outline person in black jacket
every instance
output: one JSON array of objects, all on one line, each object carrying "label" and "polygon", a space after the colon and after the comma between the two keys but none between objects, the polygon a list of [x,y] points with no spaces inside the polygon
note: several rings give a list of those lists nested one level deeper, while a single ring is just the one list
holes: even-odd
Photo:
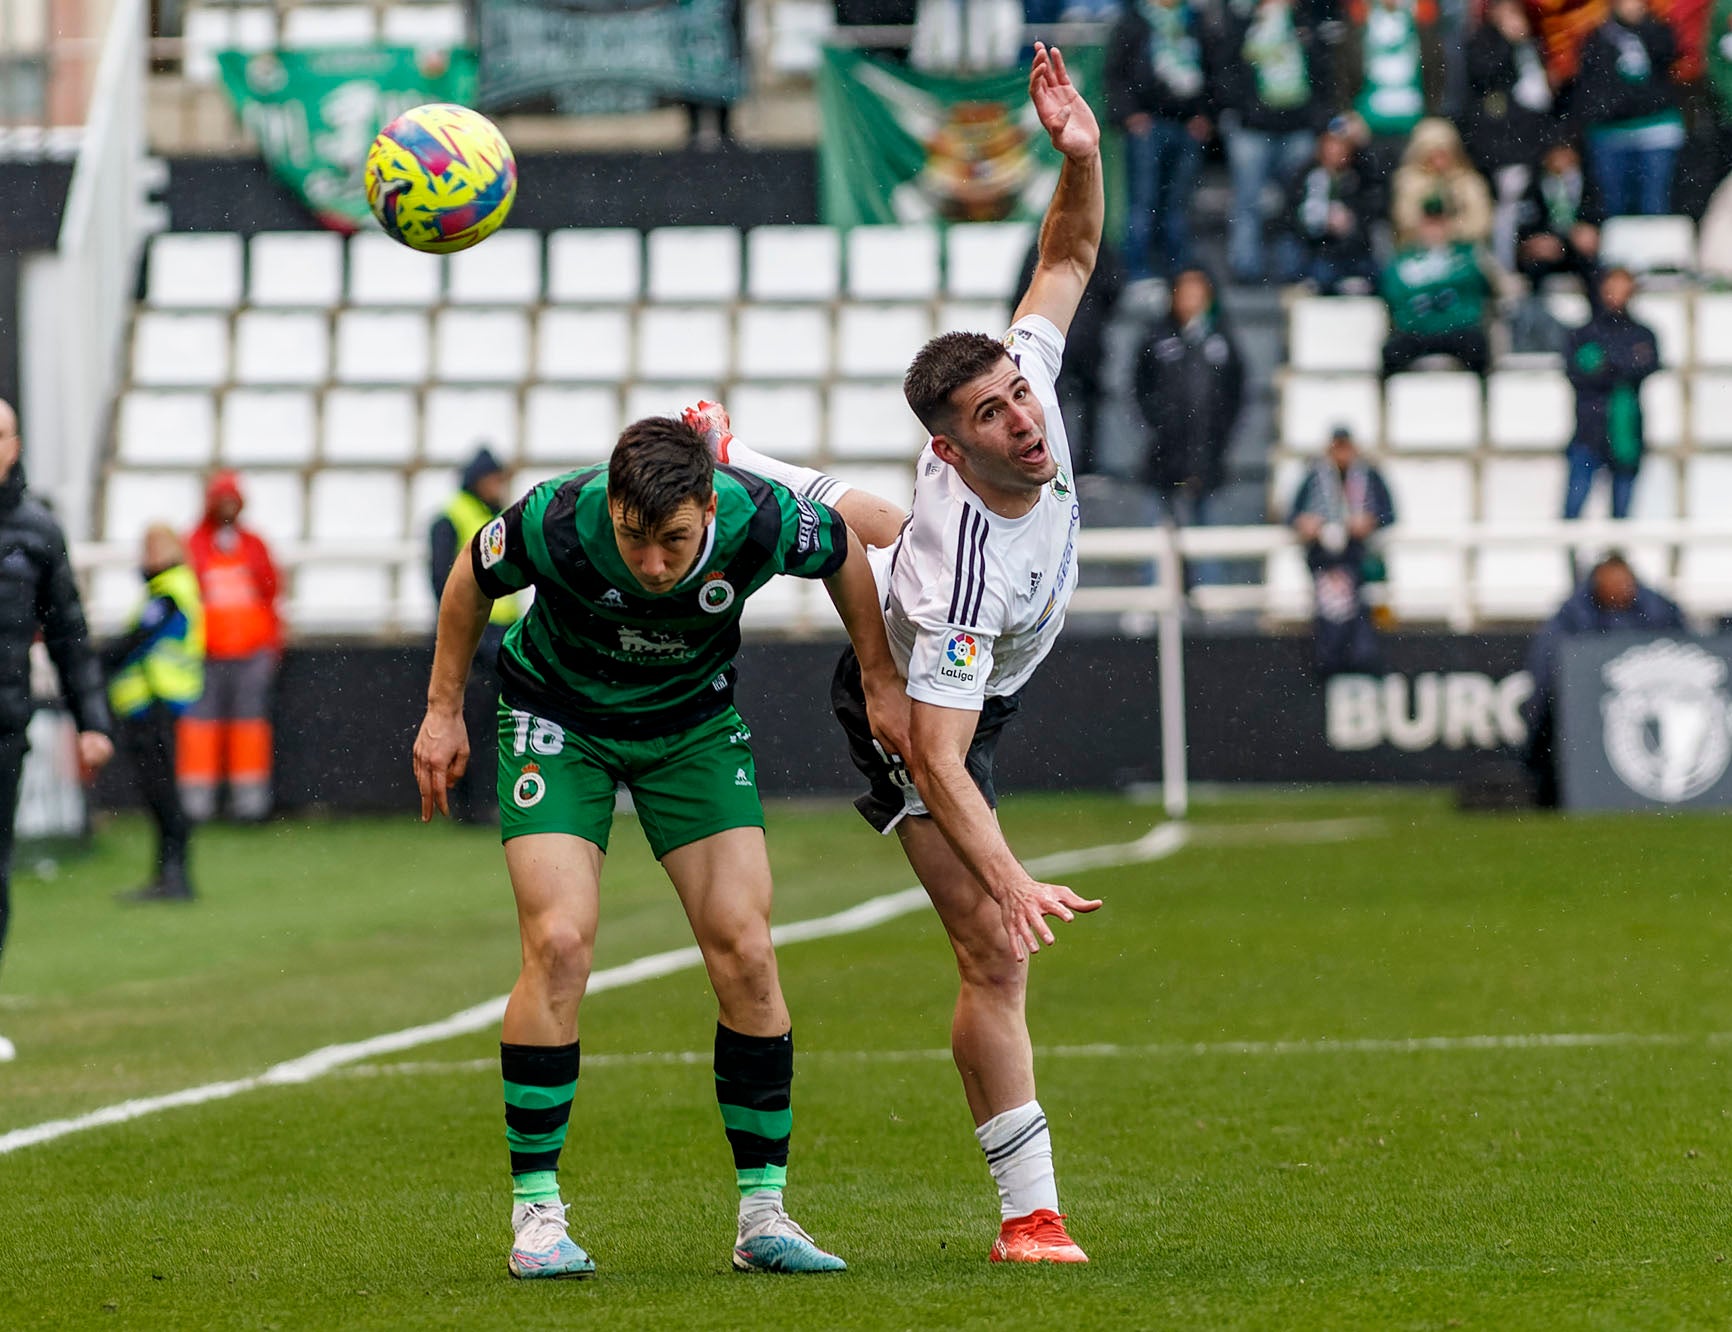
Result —
[{"label": "person in black jacket", "polygon": [[1355,288],[1361,295],[1373,289],[1379,272],[1372,248],[1372,229],[1385,210],[1382,191],[1362,170],[1352,136],[1338,119],[1318,138],[1315,163],[1293,181],[1289,197],[1289,225],[1301,248],[1301,277],[1328,295]]},{"label": "person in black jacket", "polygon": [[1598,308],[1586,324],[1570,333],[1564,366],[1576,396],[1576,426],[1566,452],[1568,475],[1563,517],[1575,520],[1585,505],[1597,471],[1606,468],[1611,476],[1611,512],[1614,519],[1627,517],[1645,446],[1640,393],[1642,382],[1659,368],[1659,352],[1655,332],[1632,319],[1627,307],[1637,285],[1629,270],[1614,266],[1600,278]]},{"label": "person in black jacket", "polygon": [[1677,89],[1670,70],[1678,55],[1675,35],[1667,22],[1651,13],[1647,0],[1613,0],[1611,14],[1584,42],[1574,94],[1574,116],[1585,127],[1589,166],[1607,215],[1664,214],[1670,209],[1673,168],[1685,136]]},{"label": "person in black jacket", "polygon": [[1107,37],[1104,74],[1110,121],[1125,131],[1125,169],[1128,197],[1123,255],[1129,282],[1172,273],[1189,261],[1190,239],[1189,211],[1201,165],[1203,146],[1212,132],[1206,93],[1208,69],[1198,19],[1186,0],[1130,0]]},{"label": "person in black jacket", "polygon": [[1513,267],[1517,213],[1534,174],[1533,168],[1549,138],[1555,133],[1554,96],[1541,51],[1522,0],[1492,0],[1466,51],[1469,104],[1462,128],[1464,143],[1475,165],[1492,186],[1495,203],[1493,250],[1504,267]]},{"label": "person in black jacket", "polygon": [[1536,288],[1546,279],[1557,274],[1573,274],[1587,283],[1594,273],[1598,252],[1599,228],[1605,217],[1591,181],[1586,177],[1576,146],[1566,138],[1549,143],[1528,186],[1517,216],[1517,269]]},{"label": "person in black jacket", "polygon": [[[78,731],[78,756],[84,768],[95,771],[113,757],[112,728],[102,673],[89,642],[87,627],[61,529],[47,509],[27,492],[16,415],[10,405],[0,400],[0,950],[4,945],[10,913],[9,878],[20,778],[28,744],[26,731],[32,712],[29,653],[39,629],[56,668],[65,700]],[[0,1036],[0,1061],[14,1057],[13,1044]]]},{"label": "person in black jacket", "polygon": [[[1088,475],[1101,471],[1101,460],[1095,455],[1101,393],[1105,330],[1115,311],[1125,283],[1125,270],[1115,245],[1103,238],[1097,252],[1096,263],[1066,337],[1066,359],[1055,385],[1077,475]],[[1025,257],[1016,291],[1027,291],[1039,258],[1039,240],[1036,236]]]}]

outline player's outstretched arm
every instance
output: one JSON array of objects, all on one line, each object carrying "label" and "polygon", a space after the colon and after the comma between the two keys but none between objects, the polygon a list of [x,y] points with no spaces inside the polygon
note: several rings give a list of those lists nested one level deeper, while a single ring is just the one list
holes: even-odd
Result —
[{"label": "player's outstretched arm", "polygon": [[1066,334],[1094,268],[1104,221],[1104,193],[1100,152],[1100,130],[1093,112],[1069,78],[1060,52],[1037,43],[1029,83],[1030,98],[1053,146],[1065,157],[1059,180],[1041,227],[1038,260],[1030,285],[1016,309],[1015,319],[1038,313]]},{"label": "player's outstretched arm", "polygon": [[1017,961],[1056,941],[1045,917],[1071,921],[1075,913],[1095,911],[1102,902],[1083,899],[1067,887],[1034,881],[1009,848],[993,813],[966,770],[966,755],[979,719],[978,711],[941,707],[914,700],[911,705],[908,768],[922,799],[942,834],[983,887],[999,903]]},{"label": "player's outstretched arm", "polygon": [[909,703],[904,680],[897,670],[886,635],[875,583],[862,542],[850,527],[847,535],[848,549],[842,568],[825,580],[826,589],[842,619],[861,667],[863,692],[874,737],[889,755],[901,756],[907,752]]},{"label": "player's outstretched arm", "polygon": [[427,709],[413,749],[413,766],[421,798],[421,818],[429,822],[435,809],[449,817],[448,789],[466,770],[470,750],[462,715],[463,698],[470,668],[490,614],[492,602],[482,594],[474,576],[472,549],[459,550],[441,599]]}]

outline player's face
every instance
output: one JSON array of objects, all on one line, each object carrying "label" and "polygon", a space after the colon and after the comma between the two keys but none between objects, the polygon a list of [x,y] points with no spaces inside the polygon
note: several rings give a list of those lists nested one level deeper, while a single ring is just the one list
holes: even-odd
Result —
[{"label": "player's face", "polygon": [[622,558],[640,585],[648,592],[659,594],[672,590],[692,569],[704,546],[705,534],[716,513],[716,500],[714,494],[703,507],[694,499],[688,499],[659,525],[647,529],[636,517],[629,517],[620,502],[610,499],[609,507],[617,545]]},{"label": "player's face", "polygon": [[984,373],[957,389],[951,397],[957,412],[955,434],[947,440],[961,456],[960,467],[973,478],[1000,489],[1019,492],[1038,490],[1056,476],[1057,462],[1048,443],[1044,412],[1028,381],[1008,354],[994,370]]}]

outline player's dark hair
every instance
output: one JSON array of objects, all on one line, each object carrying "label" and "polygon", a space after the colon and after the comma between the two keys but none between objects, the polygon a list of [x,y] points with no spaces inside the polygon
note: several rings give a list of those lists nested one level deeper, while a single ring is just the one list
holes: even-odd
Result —
[{"label": "player's dark hair", "polygon": [[953,434],[956,422],[955,406],[950,399],[955,390],[980,375],[996,368],[1007,353],[1003,341],[978,332],[949,332],[930,340],[915,357],[904,379],[904,395],[911,409],[930,434]]},{"label": "player's dark hair", "polygon": [[608,496],[621,504],[626,519],[648,532],[658,528],[689,499],[706,506],[714,491],[714,459],[703,435],[679,419],[653,416],[632,423],[620,434],[608,466]]}]

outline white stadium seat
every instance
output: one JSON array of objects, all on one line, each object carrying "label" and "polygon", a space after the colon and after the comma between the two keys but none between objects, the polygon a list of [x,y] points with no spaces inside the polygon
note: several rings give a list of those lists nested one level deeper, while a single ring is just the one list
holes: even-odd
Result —
[{"label": "white stadium seat", "polygon": [[552,381],[590,381],[619,384],[629,377],[632,351],[631,311],[608,307],[545,308],[538,317],[536,343],[536,377]]},{"label": "white stadium seat", "polygon": [[349,548],[371,548],[401,543],[406,534],[405,480],[399,471],[325,468],[312,475],[309,498],[309,539],[314,543]]},{"label": "white stadium seat", "polygon": [[639,314],[636,333],[636,374],[639,379],[659,381],[724,378],[728,372],[731,342],[728,311],[716,306],[665,306],[644,308]]},{"label": "white stadium seat", "polygon": [[421,536],[442,513],[445,506],[457,489],[457,479],[450,468],[425,468],[410,475],[408,490],[408,530],[412,539]]},{"label": "white stadium seat", "polygon": [[1362,448],[1376,449],[1382,438],[1382,391],[1377,377],[1370,375],[1312,375],[1292,372],[1283,379],[1280,391],[1280,443],[1298,453],[1313,454],[1322,452],[1333,429],[1340,424],[1350,429]]},{"label": "white stadium seat", "polygon": [[[768,8],[767,59],[771,69],[778,74],[790,74],[811,77],[821,65],[823,48],[830,41],[837,23],[835,5],[821,0],[776,0]],[[755,8],[747,12],[752,15],[762,14],[762,10]]]},{"label": "white stadium seat", "polygon": [[199,6],[186,9],[183,26],[182,73],[187,82],[197,85],[215,84],[220,79],[216,54],[223,51],[264,52],[277,46],[277,22],[274,10],[260,7],[219,8]]},{"label": "white stadium seat", "polygon": [[362,233],[350,238],[348,257],[349,300],[356,305],[415,307],[437,304],[442,297],[445,272],[445,257],[417,252],[380,233]]},{"label": "white stadium seat", "polygon": [[1566,377],[1561,373],[1541,371],[1507,371],[1491,374],[1486,383],[1487,434],[1493,449],[1554,451],[1567,445],[1574,428],[1574,394]]},{"label": "white stadium seat", "polygon": [[1474,468],[1468,459],[1389,457],[1379,467],[1390,488],[1398,520],[1403,529],[1423,531],[1455,531],[1473,523],[1475,510]]},{"label": "white stadium seat", "polygon": [[[102,536],[107,541],[136,542],[151,524],[166,523],[182,531],[195,523],[203,512],[202,479],[198,473],[150,470],[137,472],[116,471],[109,475],[104,496]],[[136,600],[138,584],[135,574],[134,584]]]},{"label": "white stadium seat", "polygon": [[820,390],[810,385],[783,385],[742,382],[733,387],[726,401],[735,434],[744,443],[781,459],[805,461],[815,456],[823,435],[823,414]]},{"label": "white stadium seat", "polygon": [[1687,364],[1690,359],[1691,314],[1687,297],[1682,292],[1644,292],[1633,297],[1630,303],[1630,313],[1638,321],[1651,327],[1658,340],[1661,364],[1669,368]]},{"label": "white stadium seat", "polygon": [[855,226],[846,233],[847,294],[853,300],[919,300],[935,298],[939,289],[939,232],[932,224]]},{"label": "white stadium seat", "polygon": [[912,358],[933,334],[930,307],[923,305],[844,305],[839,308],[837,331],[837,371],[844,376],[871,378],[902,377]]},{"label": "white stadium seat", "polygon": [[[1670,520],[1679,517],[1679,465],[1676,459],[1651,455],[1644,459],[1636,478],[1629,517],[1636,520]],[[1582,516],[1586,519],[1602,519],[1610,517],[1610,488],[1606,472],[1596,474],[1595,482]]]},{"label": "white stadium seat", "polygon": [[431,362],[427,317],[419,313],[404,311],[377,311],[348,309],[338,313],[336,329],[336,379],[347,384],[418,384],[428,379]]},{"label": "white stadium seat", "polygon": [[1482,383],[1476,375],[1463,371],[1405,373],[1391,377],[1386,383],[1385,410],[1386,441],[1391,449],[1426,451],[1470,451],[1479,448],[1483,435]]},{"label": "white stadium seat", "polygon": [[330,371],[329,323],[325,313],[243,310],[236,318],[234,332],[234,380],[240,384],[312,386],[326,381]]},{"label": "white stadium seat", "polygon": [[415,394],[405,389],[357,389],[333,388],[326,393],[323,408],[321,458],[326,463],[402,464],[414,459],[419,437]]},{"label": "white stadium seat", "polygon": [[1675,586],[1677,596],[1687,610],[1700,615],[1724,615],[1732,612],[1732,542],[1711,543],[1698,540],[1680,552],[1678,575]]},{"label": "white stadium seat", "polygon": [[702,399],[714,401],[722,399],[720,381],[693,382],[644,382],[631,385],[625,393],[623,422],[627,423],[652,416],[678,417],[686,407]]},{"label": "white stadium seat", "polygon": [[1561,517],[1565,492],[1565,463],[1561,455],[1511,458],[1491,458],[1482,465],[1480,479],[1480,513],[1482,522],[1489,526],[1515,524],[1552,520]]},{"label": "white stadium seat", "polygon": [[207,467],[214,456],[216,439],[215,402],[207,392],[174,392],[130,391],[120,401],[117,424],[117,457],[121,463],[143,467]]},{"label": "white stadium seat", "polygon": [[1302,549],[1296,544],[1277,548],[1268,556],[1265,566],[1266,589],[1270,613],[1278,618],[1291,619],[1307,618],[1312,614],[1314,580],[1305,563]]},{"label": "white stadium seat", "polygon": [[447,299],[455,304],[494,306],[531,305],[540,300],[542,287],[542,243],[539,233],[511,228],[495,234],[486,243],[447,256]]},{"label": "white stadium seat", "polygon": [[906,403],[899,383],[871,384],[837,384],[829,390],[828,440],[830,453],[834,458],[894,458],[907,460],[910,469],[927,437]]},{"label": "white stadium seat", "polygon": [[948,301],[938,306],[934,333],[955,331],[982,332],[994,337],[1002,337],[1009,328],[1011,310],[1007,305],[995,302],[971,301]]},{"label": "white stadium seat", "polygon": [[[809,610],[811,587],[808,580],[784,577],[771,579],[751,597],[741,615],[741,625],[749,631],[782,629],[800,622]],[[827,595],[819,591],[818,600],[828,603]]]},{"label": "white stadium seat", "polygon": [[832,324],[829,308],[816,306],[748,306],[739,311],[735,341],[737,373],[744,377],[798,380],[826,378],[832,369]]},{"label": "white stadium seat", "polygon": [[1699,366],[1732,366],[1732,292],[1697,292],[1693,304],[1693,335],[1694,363]]},{"label": "white stadium seat", "polygon": [[445,465],[447,481],[451,480],[451,469],[465,464],[483,443],[506,465],[517,456],[519,436],[517,395],[513,390],[502,388],[468,388],[439,386],[428,389],[423,397],[421,421],[421,457],[425,463]]},{"label": "white stadium seat", "polygon": [[225,465],[236,467],[269,466],[297,467],[312,463],[315,453],[317,429],[314,395],[309,391],[277,389],[232,389],[223,396],[221,459]]},{"label": "white stadium seat", "polygon": [[[1313,459],[1295,457],[1291,455],[1277,455],[1271,458],[1268,473],[1267,493],[1265,498],[1267,520],[1277,524],[1286,524],[1299,488],[1313,464]],[[1395,502],[1401,503],[1398,495]]]},{"label": "white stadium seat", "polygon": [[241,476],[241,487],[245,502],[245,522],[272,543],[301,542],[305,533],[305,479],[299,471],[248,471]]},{"label": "white stadium seat", "polygon": [[462,6],[454,4],[416,3],[391,5],[383,11],[380,38],[385,45],[403,45],[430,50],[443,50],[465,46],[467,42],[467,24]]},{"label": "white stadium seat", "polygon": [[1531,546],[1507,546],[1491,543],[1477,550],[1475,577],[1475,601],[1481,615],[1493,619],[1542,620],[1551,615],[1571,590],[1572,575],[1568,552]]},{"label": "white stadium seat", "polygon": [[249,302],[252,306],[286,308],[333,307],[343,302],[343,245],[341,236],[328,232],[257,233],[249,243]]},{"label": "white stadium seat", "polygon": [[476,309],[446,308],[436,314],[434,323],[435,377],[446,382],[471,383],[519,383],[530,377],[530,342],[528,313],[520,309]]},{"label": "white stadium seat", "polygon": [[639,299],[642,283],[643,241],[639,232],[631,229],[565,229],[551,232],[547,239],[547,299],[554,303],[585,304],[632,304]]},{"label": "white stadium seat", "polygon": [[362,5],[317,4],[295,6],[283,11],[281,41],[285,49],[310,49],[373,46],[377,38],[377,24],[374,9]]},{"label": "white stadium seat", "polygon": [[737,298],[740,290],[741,246],[740,233],[732,227],[703,227],[682,226],[657,228],[647,232],[648,292],[650,300],[672,302],[730,302]]},{"label": "white stadium seat", "polygon": [[1720,371],[1698,371],[1691,378],[1689,399],[1690,431],[1693,443],[1699,448],[1732,447],[1732,373]]},{"label": "white stadium seat", "polygon": [[239,305],[242,299],[243,239],[232,233],[168,233],[157,236],[150,244],[147,293],[149,305],[161,309],[230,310]]},{"label": "white stadium seat", "polygon": [[563,466],[521,467],[512,473],[508,485],[509,502],[514,502],[526,495],[537,486],[564,475],[574,469]]},{"label": "white stadium seat", "polygon": [[622,426],[619,396],[612,388],[535,386],[529,390],[525,401],[522,457],[529,461],[568,468],[608,459]]},{"label": "white stadium seat", "polygon": [[912,506],[915,456],[911,455],[906,461],[879,465],[843,464],[832,469],[835,476],[853,486],[886,500],[906,512]]},{"label": "white stadium seat", "polygon": [[1375,371],[1381,366],[1381,349],[1388,333],[1387,305],[1376,297],[1341,297],[1307,296],[1294,300],[1289,315],[1288,336],[1290,363],[1294,369],[1324,371]]},{"label": "white stadium seat", "polygon": [[1449,619],[1462,604],[1465,580],[1463,553],[1445,548],[1410,547],[1398,545],[1391,547],[1387,557],[1388,604],[1398,617],[1410,620],[1440,621]]},{"label": "white stadium seat", "polygon": [[1687,272],[1695,268],[1696,243],[1695,226],[1688,216],[1620,216],[1608,218],[1602,226],[1600,240],[1600,262],[1605,265],[1620,265],[1638,272],[1669,271]]},{"label": "white stadium seat", "polygon": [[1693,457],[1688,463],[1684,493],[1685,516],[1698,522],[1725,523],[1728,514],[1732,514],[1732,456],[1710,455]]},{"label": "white stadium seat", "polygon": [[141,311],[135,321],[132,351],[132,379],[138,385],[169,387],[213,387],[227,380],[229,372],[229,322],[226,316],[210,314],[174,314]]},{"label": "white stadium seat", "polygon": [[380,627],[392,615],[394,581],[390,564],[345,562],[335,563],[314,562],[300,566],[293,574],[289,610],[291,622],[304,633],[363,631]]},{"label": "white stadium seat", "polygon": [[945,291],[950,297],[968,300],[1007,302],[1015,299],[1019,293],[1014,290],[1027,252],[1035,236],[1035,225],[1027,221],[952,225],[946,232],[946,260]]},{"label": "white stadium seat", "polygon": [[841,244],[839,231],[825,226],[799,225],[795,226],[765,226],[752,229],[746,234],[747,294],[752,301],[833,301],[840,292]]},{"label": "white stadium seat", "polygon": [[1681,445],[1684,437],[1685,415],[1683,397],[1683,378],[1681,374],[1662,371],[1651,376],[1643,382],[1640,394],[1645,441],[1652,449],[1672,449]]}]

